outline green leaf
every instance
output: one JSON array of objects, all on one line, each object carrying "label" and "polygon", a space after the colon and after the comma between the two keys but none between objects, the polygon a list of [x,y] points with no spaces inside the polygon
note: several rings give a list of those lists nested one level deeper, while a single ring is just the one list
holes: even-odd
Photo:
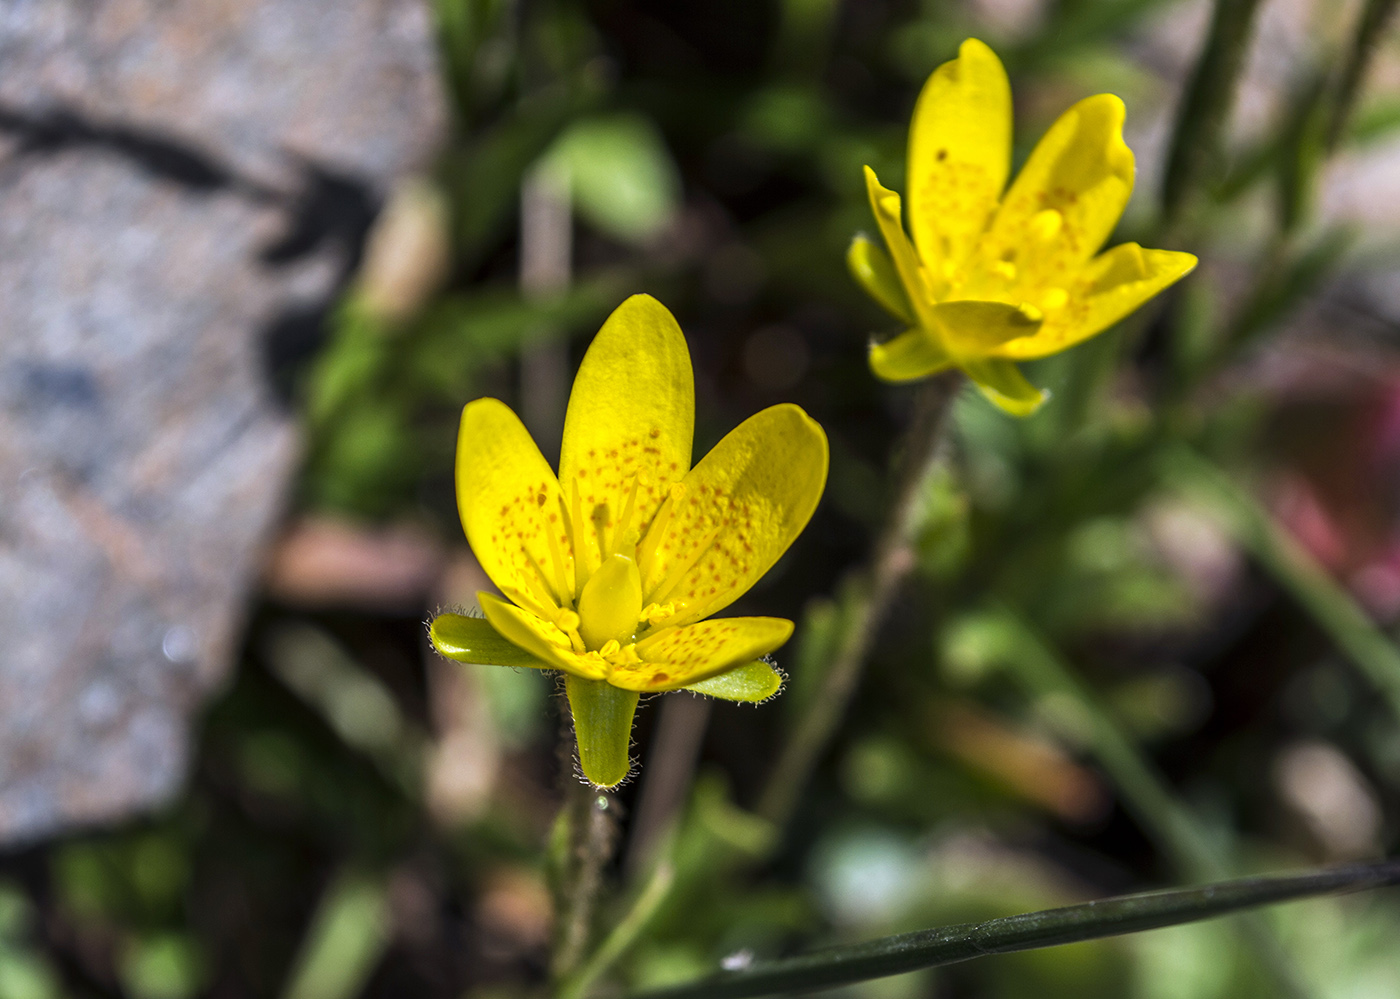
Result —
[{"label": "green leaf", "polygon": [[856,945],[830,948],[799,957],[753,964],[744,970],[714,975],[695,982],[634,994],[630,999],[737,999],[835,986],[955,963],[987,955],[1029,950],[1136,932],[1212,918],[1245,909],[1319,895],[1371,889],[1400,884],[1400,862],[1390,861],[1297,874],[1247,878],[1188,888],[1129,895],[980,922],[953,925],[882,938]]},{"label": "green leaf", "polygon": [[284,993],[284,999],[349,999],[360,994],[392,939],[392,929],[386,889],[379,879],[359,874],[343,874],[328,889],[319,902]]},{"label": "green leaf", "polygon": [[581,766],[585,777],[596,787],[610,788],[620,784],[630,774],[631,762],[629,754],[633,716],[639,696],[638,692],[615,687],[602,680],[591,680],[566,673],[566,690],[574,723]]},{"label": "green leaf", "polygon": [[567,178],[579,211],[591,224],[614,238],[629,242],[645,242],[673,219],[680,202],[679,173],[659,132],[649,120],[633,113],[585,118],[569,127],[546,155],[544,168],[558,170]]},{"label": "green leaf", "polygon": [[444,656],[461,662],[492,665],[546,669],[550,667],[501,636],[484,618],[476,618],[453,613],[445,613],[436,617],[430,624],[429,637],[435,649]]},{"label": "green leaf", "polygon": [[760,702],[776,695],[782,689],[783,675],[763,661],[754,661],[705,680],[687,686],[682,689],[725,700],[744,702]]},{"label": "green leaf", "polygon": [[1261,0],[1217,0],[1205,47],[1194,69],[1178,108],[1176,121],[1168,152],[1161,197],[1164,217],[1172,220],[1201,188],[1208,185],[1219,171],[1222,140],[1241,74],[1256,12]]}]

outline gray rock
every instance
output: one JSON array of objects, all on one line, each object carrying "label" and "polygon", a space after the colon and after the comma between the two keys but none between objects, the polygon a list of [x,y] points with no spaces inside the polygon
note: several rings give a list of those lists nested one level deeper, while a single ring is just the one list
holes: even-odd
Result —
[{"label": "gray rock", "polygon": [[0,0],[0,321],[0,840],[12,842],[132,814],[176,794],[188,764],[190,718],[229,671],[247,597],[297,459],[298,433],[266,385],[263,340],[282,316],[323,306],[352,265],[372,210],[392,180],[427,162],[445,126],[431,23],[425,0]]}]

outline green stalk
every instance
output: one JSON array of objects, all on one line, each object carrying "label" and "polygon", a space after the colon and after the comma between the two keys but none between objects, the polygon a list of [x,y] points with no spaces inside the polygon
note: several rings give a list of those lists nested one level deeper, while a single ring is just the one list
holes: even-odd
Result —
[{"label": "green stalk", "polygon": [[921,388],[915,414],[904,439],[903,470],[894,505],[875,544],[869,565],[844,583],[838,626],[828,646],[832,649],[818,688],[783,748],[760,798],[757,813],[780,830],[786,826],[812,773],[840,723],[856,689],[867,655],[896,595],[918,561],[913,547],[928,518],[927,487],[942,461],[947,414],[962,382],[956,371],[927,380]]},{"label": "green stalk", "polygon": [[1321,895],[1364,890],[1400,884],[1400,862],[1389,861],[1300,874],[1247,878],[1190,888],[1129,895],[975,923],[954,925],[883,938],[851,946],[829,948],[800,957],[754,964],[743,970],[715,975],[695,982],[633,994],[629,999],[735,999],[831,987],[960,962],[979,957],[1079,942],[1203,920],[1259,906]]},{"label": "green stalk", "polygon": [[654,867],[652,876],[627,913],[615,926],[574,977],[565,982],[559,993],[559,999],[583,999],[600,976],[610,969],[634,944],[647,927],[669,894],[675,879],[675,869],[670,860],[663,860]]},{"label": "green stalk", "polygon": [[1242,69],[1253,21],[1261,0],[1215,0],[1214,11],[1207,41],[1180,102],[1169,151],[1162,193],[1163,230],[1170,232],[1183,210],[1209,181],[1218,163],[1223,133]]},{"label": "green stalk", "polygon": [[1400,5],[1400,0],[1367,0],[1356,29],[1337,87],[1327,133],[1327,149],[1334,149],[1340,142],[1356,105],[1361,86],[1383,32]]},{"label": "green stalk", "polygon": [[576,782],[566,790],[566,800],[558,820],[555,834],[561,856],[557,857],[558,877],[555,901],[556,925],[550,972],[555,985],[571,980],[578,972],[593,938],[598,901],[603,887],[603,869],[611,858],[616,841],[616,825],[612,817],[612,803],[607,793]]}]

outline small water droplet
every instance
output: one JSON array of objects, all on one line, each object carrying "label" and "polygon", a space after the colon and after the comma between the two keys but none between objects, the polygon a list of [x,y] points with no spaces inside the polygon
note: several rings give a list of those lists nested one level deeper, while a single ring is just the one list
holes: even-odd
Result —
[{"label": "small water droplet", "polygon": [[753,963],[754,955],[752,950],[744,948],[723,957],[720,962],[723,970],[728,971],[738,971],[746,969]]}]

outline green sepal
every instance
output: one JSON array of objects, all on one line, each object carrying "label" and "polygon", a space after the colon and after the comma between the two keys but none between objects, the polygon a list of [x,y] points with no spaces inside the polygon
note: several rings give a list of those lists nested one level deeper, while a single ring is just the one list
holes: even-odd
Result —
[{"label": "green sepal", "polygon": [[725,700],[741,702],[760,702],[778,694],[783,684],[783,675],[764,661],[757,660],[679,689],[681,689]]},{"label": "green sepal", "polygon": [[444,613],[436,617],[429,626],[429,637],[435,649],[443,656],[465,663],[546,669],[550,666],[502,637],[484,618],[470,617],[453,613]]},{"label": "green sepal", "polygon": [[888,254],[865,236],[859,235],[853,239],[847,255],[848,268],[855,279],[876,302],[893,315],[909,324],[915,323],[914,313],[903,285]]},{"label": "green sepal", "polygon": [[984,357],[960,360],[959,365],[986,398],[1009,415],[1023,417],[1033,414],[1049,396],[1048,392],[1034,387],[1025,377],[1014,362],[1002,358]]},{"label": "green sepal", "polygon": [[582,770],[588,781],[599,788],[610,788],[619,784],[629,775],[631,764],[629,752],[633,717],[639,697],[638,692],[615,687],[602,680],[590,680],[570,674],[565,674],[566,692],[572,714]]}]

